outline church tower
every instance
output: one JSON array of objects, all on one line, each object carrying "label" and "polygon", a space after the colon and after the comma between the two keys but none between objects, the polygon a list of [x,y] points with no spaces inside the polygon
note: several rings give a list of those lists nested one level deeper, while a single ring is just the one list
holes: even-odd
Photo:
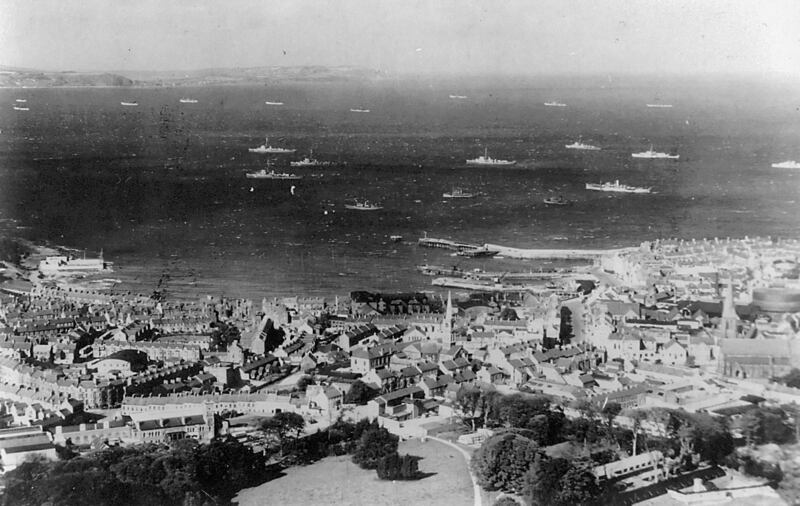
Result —
[{"label": "church tower", "polygon": [[443,340],[443,344],[450,345],[454,344],[453,333],[453,309],[451,296],[451,292],[448,290],[448,296],[442,328]]},{"label": "church tower", "polygon": [[721,318],[719,325],[719,336],[726,339],[736,338],[738,333],[737,330],[738,328],[739,318],[736,312],[733,297],[733,279],[728,277],[724,290],[723,308]]}]

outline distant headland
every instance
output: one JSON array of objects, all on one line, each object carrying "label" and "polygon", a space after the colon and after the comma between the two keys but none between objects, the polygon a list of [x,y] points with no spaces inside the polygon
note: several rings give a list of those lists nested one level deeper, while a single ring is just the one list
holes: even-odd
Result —
[{"label": "distant headland", "polygon": [[386,74],[377,70],[359,67],[345,66],[328,67],[324,66],[272,66],[241,68],[224,68],[183,71],[143,71],[117,72],[97,72],[51,71],[10,67],[0,65],[0,88],[47,88],[70,87],[164,87],[234,85],[300,81],[323,82],[372,80],[384,78]]}]

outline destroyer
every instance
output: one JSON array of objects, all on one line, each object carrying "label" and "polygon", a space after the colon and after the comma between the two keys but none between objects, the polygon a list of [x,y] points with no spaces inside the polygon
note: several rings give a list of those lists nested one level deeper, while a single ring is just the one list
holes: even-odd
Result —
[{"label": "destroyer", "polygon": [[514,165],[517,161],[509,160],[495,159],[488,156],[488,148],[485,148],[485,154],[474,159],[469,159],[465,162],[469,165],[476,165],[499,166],[503,166]]},{"label": "destroyer", "polygon": [[331,162],[324,161],[320,161],[313,158],[313,150],[310,151],[310,156],[303,159],[299,161],[294,161],[290,162],[290,166],[295,167],[312,167],[329,166]]},{"label": "destroyer", "polygon": [[372,203],[366,200],[355,200],[353,204],[345,204],[345,209],[363,211],[372,211],[379,210],[383,209],[383,207],[374,203]]},{"label": "destroyer", "polygon": [[583,150],[594,151],[598,151],[602,149],[600,147],[580,142],[575,142],[564,146],[568,149]]},{"label": "destroyer", "polygon": [[276,147],[269,146],[268,139],[267,137],[264,144],[256,148],[248,148],[248,151],[254,153],[276,153],[280,154],[285,153],[293,153],[297,150],[293,149]]},{"label": "destroyer", "polygon": [[466,192],[460,188],[455,188],[450,192],[443,193],[443,198],[472,198],[477,196],[473,193]]},{"label": "destroyer", "polygon": [[675,154],[670,154],[662,152],[657,152],[653,150],[653,146],[651,145],[650,149],[646,151],[638,153],[632,153],[633,158],[659,159],[679,159],[679,155]]},{"label": "destroyer", "polygon": [[634,193],[644,194],[645,193],[651,193],[651,188],[637,187],[620,184],[617,179],[614,183],[608,182],[602,183],[602,184],[586,183],[586,189],[589,190],[609,192]]},{"label": "destroyer", "polygon": [[302,179],[302,176],[294,174],[286,173],[276,173],[273,169],[267,172],[265,168],[258,171],[251,173],[247,173],[245,177],[252,179],[267,179],[290,180],[298,180]]},{"label": "destroyer", "polygon": [[800,162],[795,161],[791,160],[793,161],[788,161],[777,163],[773,163],[771,166],[774,168],[800,169]]}]

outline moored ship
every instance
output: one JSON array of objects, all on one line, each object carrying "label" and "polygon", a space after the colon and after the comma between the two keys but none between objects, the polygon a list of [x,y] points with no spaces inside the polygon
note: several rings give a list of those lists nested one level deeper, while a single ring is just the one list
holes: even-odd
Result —
[{"label": "moored ship", "polygon": [[456,198],[454,199],[463,198],[472,198],[477,195],[473,193],[467,192],[460,188],[455,188],[450,192],[443,193],[443,198]]},{"label": "moored ship", "polygon": [[295,167],[310,167],[329,166],[332,162],[324,161],[320,161],[313,158],[313,151],[312,149],[309,156],[303,159],[298,161],[294,161],[290,162],[290,166]]},{"label": "moored ship", "polygon": [[800,169],[800,162],[799,162],[792,160],[790,161],[781,162],[777,163],[773,163],[771,166],[774,168]]},{"label": "moored ship", "polygon": [[485,154],[474,159],[470,159],[466,160],[466,164],[471,165],[505,166],[513,165],[517,162],[513,160],[494,159],[488,156],[488,148],[485,148]]},{"label": "moored ship", "polygon": [[29,111],[29,108],[27,107],[13,106],[13,109],[17,111]]},{"label": "moored ship", "polygon": [[265,139],[265,144],[255,148],[248,148],[248,151],[252,153],[276,153],[280,154],[287,153],[293,153],[297,150],[287,148],[273,147],[269,145],[268,138]]},{"label": "moored ship", "polygon": [[376,203],[373,203],[367,200],[360,200],[356,199],[352,204],[344,204],[345,209],[363,211],[371,211],[380,210],[384,208]]},{"label": "moored ship", "polygon": [[653,146],[651,145],[650,149],[646,151],[638,153],[632,153],[632,158],[658,159],[679,159],[679,154],[672,154],[661,152],[657,152],[653,150]]},{"label": "moored ship", "polygon": [[568,149],[583,150],[594,151],[598,151],[602,149],[600,147],[588,144],[579,141],[573,142],[575,143],[564,145]]},{"label": "moored ship", "polygon": [[590,183],[586,183],[586,189],[589,190],[609,192],[634,193],[651,193],[651,188],[637,187],[622,184],[621,185],[617,179],[614,183],[608,182],[600,184]]}]

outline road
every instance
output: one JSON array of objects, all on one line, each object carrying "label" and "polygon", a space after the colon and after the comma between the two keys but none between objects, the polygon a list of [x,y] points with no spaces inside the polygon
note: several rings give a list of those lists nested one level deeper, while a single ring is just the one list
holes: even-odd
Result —
[{"label": "road", "polygon": [[471,459],[470,453],[452,442],[433,436],[427,436],[428,438],[450,446],[460,452],[464,458],[473,484],[474,500],[474,506],[482,506],[481,489],[472,471],[470,463]]}]

